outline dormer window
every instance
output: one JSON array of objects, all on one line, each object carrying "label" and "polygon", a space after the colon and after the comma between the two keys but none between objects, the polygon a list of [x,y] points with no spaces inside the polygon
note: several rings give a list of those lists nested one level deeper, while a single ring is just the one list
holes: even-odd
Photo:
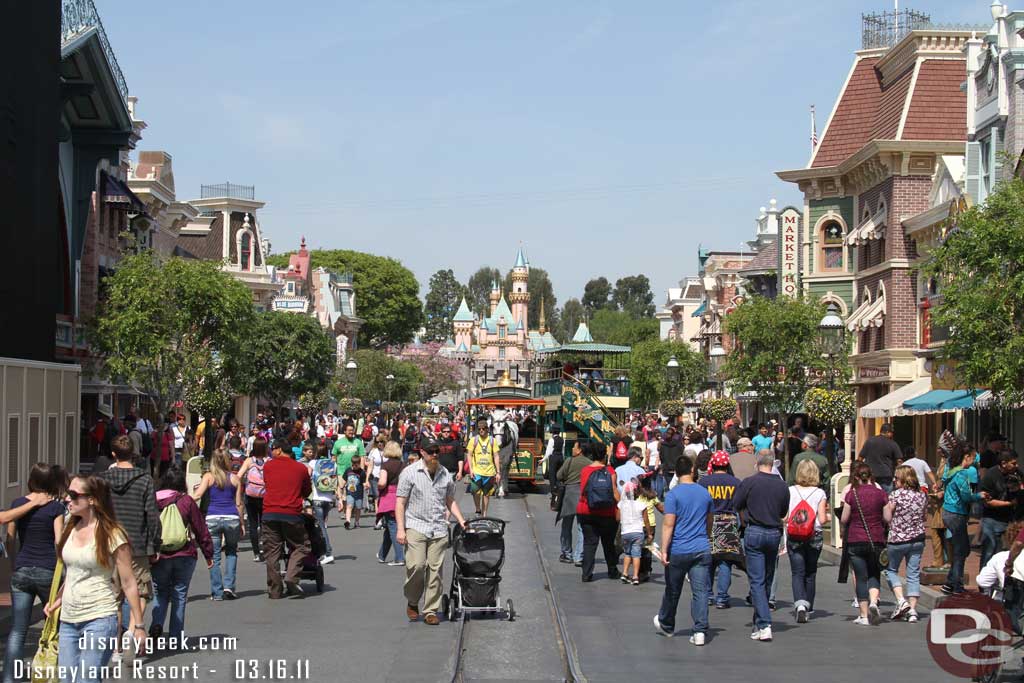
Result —
[{"label": "dormer window", "polygon": [[844,228],[838,221],[830,220],[821,227],[820,238],[820,254],[821,262],[820,269],[827,271],[844,270]]},{"label": "dormer window", "polygon": [[244,231],[241,236],[239,254],[239,265],[242,270],[247,271],[252,270],[252,235],[248,231]]}]

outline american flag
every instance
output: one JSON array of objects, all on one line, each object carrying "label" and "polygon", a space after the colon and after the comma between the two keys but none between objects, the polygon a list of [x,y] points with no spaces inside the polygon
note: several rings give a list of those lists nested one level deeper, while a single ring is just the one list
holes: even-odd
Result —
[{"label": "american flag", "polygon": [[810,139],[811,145],[811,152],[814,153],[819,142],[816,130],[815,110],[815,106],[811,105],[810,109],[811,121],[811,135]]}]

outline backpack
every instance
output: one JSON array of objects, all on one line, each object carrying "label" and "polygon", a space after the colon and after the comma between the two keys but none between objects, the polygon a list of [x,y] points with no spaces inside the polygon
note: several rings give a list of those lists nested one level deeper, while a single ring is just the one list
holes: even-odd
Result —
[{"label": "backpack", "polygon": [[263,468],[266,460],[260,459],[254,459],[252,464],[246,473],[246,481],[245,494],[251,497],[262,498],[265,493],[265,485]]},{"label": "backpack", "polygon": [[601,467],[593,472],[588,478],[584,493],[588,507],[592,510],[610,509],[615,506],[613,478],[606,467]]},{"label": "backpack", "polygon": [[185,494],[181,494],[165,507],[160,513],[161,533],[161,540],[160,551],[164,553],[172,553],[181,550],[191,539],[191,534],[178,508],[177,502]]},{"label": "backpack", "polygon": [[153,438],[151,429],[144,432],[140,431],[142,450],[141,454],[144,458],[148,458],[152,455],[154,448]]},{"label": "backpack", "polygon": [[338,480],[337,466],[333,461],[328,458],[322,458],[316,461],[313,476],[313,484],[317,491],[324,493],[333,493],[337,490]]},{"label": "backpack", "polygon": [[615,456],[617,460],[625,461],[627,458],[629,449],[625,441],[617,441],[615,448]]},{"label": "backpack", "polygon": [[363,429],[361,433],[361,439],[364,441],[369,441],[373,439],[373,427],[371,423],[367,422]]},{"label": "backpack", "polygon": [[786,531],[789,539],[796,541],[808,541],[814,538],[815,528],[816,512],[806,499],[802,497],[800,501],[795,507],[791,513],[787,522]]}]

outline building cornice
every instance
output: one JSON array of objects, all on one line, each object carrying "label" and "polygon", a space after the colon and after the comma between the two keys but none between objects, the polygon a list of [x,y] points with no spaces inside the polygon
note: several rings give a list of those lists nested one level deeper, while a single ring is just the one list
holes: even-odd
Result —
[{"label": "building cornice", "polygon": [[906,270],[913,267],[911,261],[907,259],[891,259],[866,269],[860,270],[856,273],[855,277],[858,281],[863,278],[867,278],[891,270]]}]

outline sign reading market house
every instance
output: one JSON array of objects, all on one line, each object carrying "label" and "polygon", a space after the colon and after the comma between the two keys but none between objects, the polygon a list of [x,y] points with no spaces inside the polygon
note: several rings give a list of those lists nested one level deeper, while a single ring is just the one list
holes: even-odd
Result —
[{"label": "sign reading market house", "polygon": [[779,238],[779,258],[777,291],[781,295],[793,298],[798,297],[800,290],[800,238],[801,214],[796,208],[788,207],[780,213]]}]

